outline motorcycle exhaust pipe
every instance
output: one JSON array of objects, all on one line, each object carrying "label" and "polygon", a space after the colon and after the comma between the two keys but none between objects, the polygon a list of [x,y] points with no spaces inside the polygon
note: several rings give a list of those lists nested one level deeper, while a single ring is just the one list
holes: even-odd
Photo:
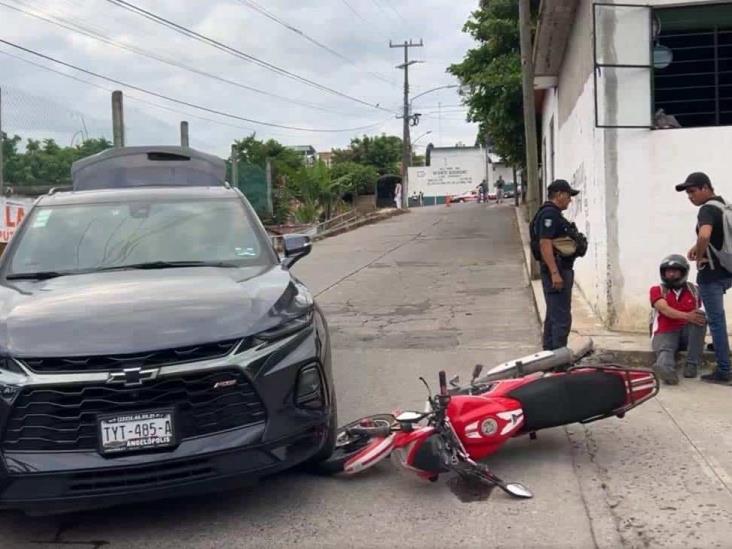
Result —
[{"label": "motorcycle exhaust pipe", "polygon": [[544,351],[505,362],[489,370],[486,375],[480,378],[476,383],[483,383],[500,379],[527,375],[537,372],[551,370],[563,366],[570,366],[593,351],[594,345],[592,339],[588,338],[574,349],[567,347],[556,349],[552,351]]}]

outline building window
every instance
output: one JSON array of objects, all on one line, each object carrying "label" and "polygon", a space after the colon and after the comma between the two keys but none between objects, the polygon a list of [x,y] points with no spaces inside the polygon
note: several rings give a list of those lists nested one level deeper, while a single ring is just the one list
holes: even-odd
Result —
[{"label": "building window", "polygon": [[654,109],[657,127],[692,127],[722,125],[732,125],[732,3],[692,7],[654,9],[655,29],[653,82],[654,88]]}]

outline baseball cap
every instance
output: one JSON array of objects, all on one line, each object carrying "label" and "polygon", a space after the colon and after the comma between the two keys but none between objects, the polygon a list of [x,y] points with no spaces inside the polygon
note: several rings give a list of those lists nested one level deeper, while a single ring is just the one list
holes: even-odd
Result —
[{"label": "baseball cap", "polygon": [[709,178],[705,173],[701,172],[694,172],[689,175],[684,182],[675,186],[676,191],[679,192],[685,191],[687,188],[694,187],[700,188],[707,187],[713,187]]},{"label": "baseball cap", "polygon": [[566,192],[573,196],[578,195],[580,191],[575,189],[571,188],[570,184],[565,180],[561,179],[557,179],[551,183],[548,187],[548,193],[562,192]]}]

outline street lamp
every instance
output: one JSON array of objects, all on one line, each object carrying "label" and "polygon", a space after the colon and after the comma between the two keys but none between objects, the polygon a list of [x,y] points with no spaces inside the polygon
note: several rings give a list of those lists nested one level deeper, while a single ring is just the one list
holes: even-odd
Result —
[{"label": "street lamp", "polygon": [[427,135],[432,133],[432,130],[429,130],[427,131],[412,141],[411,144],[412,146],[419,140]]},{"label": "street lamp", "polygon": [[457,88],[461,86],[454,84],[452,85],[446,85],[437,87],[426,91],[419,94],[415,96],[410,100],[410,105],[416,99],[429,93],[440,90],[444,89],[448,89]]}]

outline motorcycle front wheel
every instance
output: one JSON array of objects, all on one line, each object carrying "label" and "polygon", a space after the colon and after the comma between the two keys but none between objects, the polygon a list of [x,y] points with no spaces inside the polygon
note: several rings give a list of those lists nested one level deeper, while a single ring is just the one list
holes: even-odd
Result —
[{"label": "motorcycle front wheel", "polygon": [[336,434],[336,441],[334,450],[331,456],[318,464],[318,469],[321,473],[332,475],[344,472],[347,464],[363,452],[367,451],[373,443],[385,439],[385,430],[390,429],[396,420],[392,414],[379,414],[362,418],[339,428]]}]

